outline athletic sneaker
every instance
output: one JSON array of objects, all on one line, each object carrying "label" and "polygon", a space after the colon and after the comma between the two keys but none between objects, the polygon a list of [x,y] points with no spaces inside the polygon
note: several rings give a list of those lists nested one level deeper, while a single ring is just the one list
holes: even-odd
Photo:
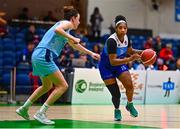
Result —
[{"label": "athletic sneaker", "polygon": [[31,120],[30,119],[28,112],[28,109],[23,107],[21,107],[17,109],[16,112],[17,114],[27,120]]},{"label": "athletic sneaker", "polygon": [[126,108],[130,113],[132,117],[137,117],[138,115],[138,113],[136,109],[134,108],[133,103],[127,103]]},{"label": "athletic sneaker", "polygon": [[46,115],[45,114],[38,111],[34,116],[34,118],[38,121],[43,124],[50,125],[55,124],[55,122],[48,119]]},{"label": "athletic sneaker", "polygon": [[115,109],[114,112],[114,120],[117,121],[121,121],[122,117],[121,115],[121,111],[119,109]]}]

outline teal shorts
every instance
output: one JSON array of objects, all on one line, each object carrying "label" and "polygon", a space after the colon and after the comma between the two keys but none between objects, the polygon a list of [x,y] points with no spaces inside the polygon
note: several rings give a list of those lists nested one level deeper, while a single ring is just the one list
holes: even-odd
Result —
[{"label": "teal shorts", "polygon": [[33,75],[39,76],[41,77],[48,76],[48,75],[53,73],[59,70],[59,69],[53,60],[53,52],[48,49],[44,48],[36,48],[33,53],[32,56],[32,61]]}]

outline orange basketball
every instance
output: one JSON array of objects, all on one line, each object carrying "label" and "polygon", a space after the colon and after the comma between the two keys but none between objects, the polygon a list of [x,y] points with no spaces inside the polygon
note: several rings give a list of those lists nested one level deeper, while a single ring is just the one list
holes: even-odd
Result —
[{"label": "orange basketball", "polygon": [[146,66],[153,65],[155,63],[156,59],[157,55],[156,57],[156,52],[154,50],[150,49],[147,49],[143,51],[141,55],[141,59],[143,64]]}]

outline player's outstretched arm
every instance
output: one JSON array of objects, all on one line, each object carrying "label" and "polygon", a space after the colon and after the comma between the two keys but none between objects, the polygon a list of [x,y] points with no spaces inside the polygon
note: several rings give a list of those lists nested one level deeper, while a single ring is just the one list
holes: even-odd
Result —
[{"label": "player's outstretched arm", "polygon": [[89,50],[84,47],[80,44],[78,43],[79,44],[75,44],[72,40],[68,40],[70,41],[68,42],[70,46],[71,46],[75,49],[83,53],[90,55],[93,59],[100,60],[100,55]]}]

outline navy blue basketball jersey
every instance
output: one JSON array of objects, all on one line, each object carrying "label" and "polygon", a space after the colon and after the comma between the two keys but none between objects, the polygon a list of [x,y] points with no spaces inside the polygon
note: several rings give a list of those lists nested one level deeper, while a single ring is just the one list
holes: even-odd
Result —
[{"label": "navy blue basketball jersey", "polygon": [[122,42],[119,40],[116,33],[115,33],[111,35],[107,40],[103,49],[103,50],[101,54],[101,61],[105,62],[103,63],[108,63],[108,64],[110,63],[109,59],[108,54],[115,54],[115,53],[117,54],[117,58],[122,58],[126,57],[128,47],[130,46],[130,43],[129,43],[127,35],[124,36],[124,41]]}]

